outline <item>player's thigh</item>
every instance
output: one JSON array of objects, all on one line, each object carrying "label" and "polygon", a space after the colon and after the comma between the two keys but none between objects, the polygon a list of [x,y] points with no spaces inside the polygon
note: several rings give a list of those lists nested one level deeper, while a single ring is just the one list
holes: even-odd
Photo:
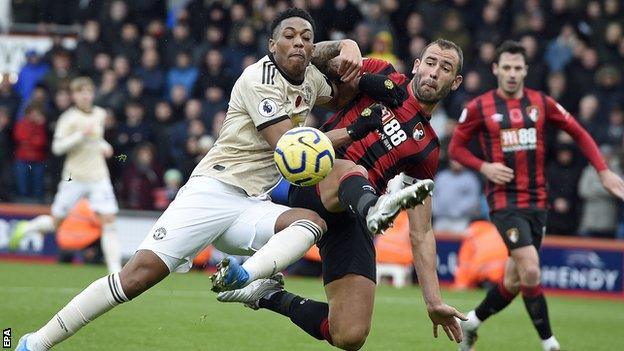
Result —
[{"label": "player's thigh", "polygon": [[171,271],[187,272],[196,254],[208,245],[212,243],[232,225],[249,204],[243,191],[208,177],[192,177],[185,186],[181,188],[174,200],[156,222],[137,250],[149,250],[155,252],[167,265]]},{"label": "player's thigh", "polygon": [[504,276],[503,279],[504,286],[511,292],[515,292],[519,291],[520,287],[520,277],[518,272],[518,268],[513,257],[509,257],[506,263]]},{"label": "player's thigh", "polygon": [[491,213],[490,216],[491,220],[496,227],[509,252],[522,247],[534,245],[532,229],[529,221],[521,213],[516,210],[499,210]]},{"label": "player's thigh", "polygon": [[546,232],[547,212],[542,210],[524,210],[522,213],[530,225],[533,242],[534,245],[538,251],[541,247],[542,242]]},{"label": "player's thigh", "polygon": [[89,201],[89,206],[98,214],[106,216],[111,216],[117,214],[119,210],[117,201],[114,192],[112,184],[109,178],[106,178],[99,181],[89,184],[89,188],[87,196]]},{"label": "player's thigh", "polygon": [[356,344],[364,341],[370,332],[374,304],[375,290],[376,284],[369,279],[363,276],[355,274],[348,274],[340,278],[333,281],[325,286],[329,307],[329,320],[330,332],[333,338],[337,339],[336,341],[345,343]]},{"label": "player's thigh", "polygon": [[229,254],[242,255],[251,255],[262,247],[276,232],[278,220],[284,214],[292,210],[287,206],[276,204],[266,200],[260,200],[252,198],[241,199],[240,205],[245,208],[239,214],[232,223],[214,242],[214,246],[219,250]]},{"label": "player's thigh", "polygon": [[51,210],[53,217],[58,218],[65,218],[67,215],[79,200],[84,196],[88,194],[89,188],[89,184],[76,181],[61,180],[54,198]]}]

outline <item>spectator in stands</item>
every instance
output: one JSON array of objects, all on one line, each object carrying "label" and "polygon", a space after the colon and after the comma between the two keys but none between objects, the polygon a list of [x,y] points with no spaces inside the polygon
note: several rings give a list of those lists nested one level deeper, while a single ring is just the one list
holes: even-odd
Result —
[{"label": "spectator in stands", "polygon": [[398,64],[398,58],[394,55],[393,50],[393,41],[392,36],[388,31],[383,31],[376,34],[372,44],[371,53],[367,57],[380,59],[388,62],[394,65]]},{"label": "spectator in stands", "polygon": [[125,23],[121,28],[120,38],[113,43],[111,49],[113,56],[123,56],[127,57],[130,62],[138,62],[141,55],[141,51],[139,45],[140,41],[139,30],[136,24],[132,23]]},{"label": "spectator in stands", "polygon": [[115,0],[111,2],[106,15],[101,22],[102,34],[101,32],[102,39],[106,45],[111,45],[119,39],[119,34],[123,25],[128,19],[129,12],[126,2],[122,0]]},{"label": "spectator in stands", "polygon": [[554,72],[546,76],[547,89],[546,90],[549,96],[553,97],[555,99],[567,110],[573,112],[577,112],[577,100],[573,98],[569,91],[567,84],[566,76],[561,72]]},{"label": "spectator in stands", "polygon": [[331,27],[332,31],[340,32],[346,35],[352,32],[356,23],[360,22],[363,18],[363,16],[359,8],[347,0],[334,0],[331,11],[332,15],[331,17],[332,21]]},{"label": "spectator in stands", "polygon": [[484,91],[489,90],[495,88],[497,83],[495,77],[492,73],[491,69],[495,56],[495,44],[491,41],[485,41],[480,44],[478,58],[470,64],[470,68],[474,70],[478,73],[481,78],[482,85],[481,86],[481,90]]},{"label": "spectator in stands", "polygon": [[15,89],[10,82],[10,78],[8,74],[0,75],[0,105],[7,110],[7,112],[11,118],[11,120],[14,120],[19,109],[21,100]]},{"label": "spectator in stands", "polygon": [[25,52],[26,64],[21,69],[19,73],[18,80],[15,86],[15,90],[24,101],[28,101],[33,90],[36,84],[40,82],[46,74],[50,68],[49,66],[35,50],[31,49]]},{"label": "spectator in stands", "polygon": [[101,52],[96,54],[94,60],[94,71],[92,74],[93,79],[97,87],[102,83],[102,77],[105,71],[112,69],[112,60],[109,54],[105,52]]},{"label": "spectator in stands", "polygon": [[549,233],[560,235],[574,235],[578,227],[578,215],[581,207],[578,200],[577,191],[577,186],[582,169],[575,154],[573,144],[563,144],[558,147],[554,161],[549,163],[546,168],[546,178],[556,180],[556,182],[551,182],[548,194],[549,210],[547,218],[547,228]]},{"label": "spectator in stands", "polygon": [[464,52],[471,52],[470,48],[471,40],[470,36],[464,26],[460,13],[455,10],[451,10],[444,16],[442,29],[434,35],[434,39],[442,38],[454,42],[460,46]]},{"label": "spectator in stands", "polygon": [[0,185],[0,202],[4,202],[11,199],[10,189],[12,189],[11,183],[12,175],[11,177],[10,167],[6,167],[12,162],[12,144],[11,140],[12,122],[12,118],[8,109],[4,106],[0,106]]},{"label": "spectator in stands", "polygon": [[[586,236],[608,238],[614,238],[618,220],[617,216],[618,212],[618,200],[603,188],[601,184],[600,179],[597,173],[591,166],[587,166],[583,171],[578,187],[578,194],[584,201],[579,232],[582,236]],[[612,147],[603,145],[601,151],[606,162],[618,173],[622,173]]]},{"label": "spectator in stands", "polygon": [[555,72],[563,71],[568,64],[572,61],[574,48],[577,44],[578,40],[573,27],[570,23],[561,28],[559,35],[555,39],[551,40],[546,49],[544,58],[548,65],[550,71]]},{"label": "spectator in stands", "polygon": [[207,88],[213,86],[218,86],[224,91],[230,91],[233,85],[233,78],[226,68],[223,55],[218,49],[211,49],[204,56],[200,65],[199,76],[195,84],[192,96],[200,98],[205,94]]},{"label": "spectator in stands", "polygon": [[107,70],[103,72],[101,82],[96,91],[94,103],[98,106],[105,108],[112,108],[116,112],[121,111],[124,101],[124,93],[118,82],[117,76],[113,70]]},{"label": "spectator in stands", "polygon": [[527,87],[538,90],[544,90],[546,78],[548,74],[548,66],[543,62],[537,38],[529,34],[521,36],[520,42],[526,50],[527,56],[527,63],[529,68],[525,83]]},{"label": "spectator in stands", "polygon": [[178,55],[180,52],[184,52],[188,53],[192,52],[194,46],[192,38],[190,37],[189,28],[185,23],[177,23],[173,29],[170,38],[166,41],[164,49],[165,56],[164,57],[164,63],[166,67],[175,67]]},{"label": "spectator in stands", "polygon": [[254,56],[257,51],[257,45],[254,31],[251,26],[245,26],[240,29],[236,42],[228,47],[224,54],[228,67],[229,72],[234,76],[239,76],[242,72],[244,68],[243,65],[244,58],[247,56]]},{"label": "spectator in stands", "polygon": [[135,101],[139,103],[144,106],[146,113],[147,119],[149,120],[153,119],[154,109],[155,105],[159,99],[157,97],[149,95],[144,93],[144,85],[143,81],[139,76],[135,75],[131,75],[128,79],[126,83],[126,92],[125,101]]},{"label": "spectator in stands", "polygon": [[594,48],[581,45],[581,49],[577,52],[573,61],[568,65],[566,74],[569,78],[568,82],[570,87],[574,87],[574,91],[578,94],[573,97],[578,98],[593,92],[595,93],[596,87],[594,83],[594,76],[599,64],[598,57],[595,49]]},{"label": "spectator in stands", "polygon": [[141,59],[141,65],[135,69],[136,75],[140,77],[143,81],[146,93],[155,97],[161,97],[164,91],[166,80],[166,75],[159,62],[160,58],[158,53],[155,49],[144,50]]},{"label": "spectator in stands", "polygon": [[481,86],[481,78],[476,71],[469,71],[464,74],[463,84],[452,94],[450,99],[447,99],[448,103],[447,110],[450,117],[458,120],[466,103],[482,93]]},{"label": "spectator in stands", "polygon": [[45,124],[46,120],[45,111],[42,107],[33,104],[26,106],[24,117],[17,122],[13,131],[13,138],[15,142],[15,173],[18,195],[25,200],[35,200],[39,202],[43,202],[44,190],[44,178],[45,162],[47,158],[48,150],[48,143],[47,132]]},{"label": "spectator in stands", "polygon": [[478,27],[474,34],[473,39],[478,42],[490,41],[497,42],[501,42],[501,39],[507,36],[506,30],[502,24],[501,17],[501,10],[495,3],[487,3],[484,7],[481,15],[482,21]]},{"label": "spectator in stands", "polygon": [[597,118],[599,107],[599,102],[595,95],[588,94],[584,96],[580,101],[577,116],[577,118],[583,127],[587,130],[589,134],[593,136],[598,144],[603,144],[605,139],[604,132],[604,128],[602,128]]},{"label": "spectator in stands", "polygon": [[158,210],[163,210],[167,208],[167,207],[175,197],[181,186],[183,178],[182,173],[178,170],[173,168],[168,170],[164,173],[163,178],[164,186],[160,188],[155,189],[154,194],[154,208]]},{"label": "spectator in stands", "polygon": [[198,76],[198,72],[197,68],[191,65],[191,58],[189,53],[185,51],[182,51],[177,54],[175,67],[170,69],[167,75],[167,90],[171,92],[172,88],[177,85],[183,86],[186,92],[192,92]]},{"label": "spectator in stands", "polygon": [[616,105],[617,106],[613,106],[609,114],[609,120],[608,125],[606,129],[606,136],[605,143],[609,144],[615,148],[621,147],[624,139],[624,112],[620,106]]},{"label": "spectator in stands", "polygon": [[223,46],[224,38],[224,32],[217,27],[213,25],[209,25],[206,31],[204,40],[200,41],[199,45],[195,46],[193,50],[193,63],[197,66],[201,66],[204,62],[207,53],[211,50],[215,50],[220,53]]},{"label": "spectator in stands", "polygon": [[72,64],[70,53],[66,50],[58,50],[52,53],[52,68],[46,74],[43,79],[44,82],[49,92],[53,94],[57,91],[59,87],[68,88],[71,80],[77,76]]},{"label": "spectator in stands", "polygon": [[122,55],[114,56],[113,63],[113,71],[114,71],[120,86],[124,86],[128,77],[130,76],[131,70],[131,66],[128,57]]},{"label": "spectator in stands", "polygon": [[162,170],[156,161],[155,154],[155,147],[150,143],[141,143],[136,145],[132,154],[130,163],[123,173],[123,186],[119,197],[121,202],[125,204],[126,208],[134,209],[149,210],[154,209],[154,203],[152,195],[155,189],[161,186]]},{"label": "spectator in stands", "polygon": [[435,178],[436,187],[434,193],[435,201],[433,201],[432,213],[434,221],[433,225],[434,231],[444,231],[462,233],[467,229],[471,219],[479,213],[480,189],[480,185],[479,180],[475,174],[464,167],[456,161],[451,160],[449,163],[450,168],[440,171]]},{"label": "spectator in stands", "polygon": [[95,73],[95,58],[97,54],[108,51],[106,46],[105,46],[103,41],[100,40],[100,24],[94,20],[88,20],[83,26],[80,38],[78,42],[74,53],[75,53],[76,62],[75,63],[80,74],[91,75]]},{"label": "spectator in stands", "polygon": [[166,167],[172,166],[171,147],[173,130],[175,123],[173,119],[173,113],[171,107],[167,101],[159,101],[155,107],[155,119],[150,123],[151,127],[151,132],[154,140],[159,141],[155,144],[158,163]]},{"label": "spectator in stands", "polygon": [[149,126],[144,120],[145,110],[144,106],[139,102],[135,101],[130,101],[126,103],[124,110],[125,114],[125,121],[120,124],[117,133],[117,138],[115,148],[115,152],[123,154],[130,155],[136,146],[151,139],[151,135]]},{"label": "spectator in stands", "polygon": [[174,119],[177,121],[180,121],[184,119],[184,107],[189,97],[188,92],[183,85],[177,85],[173,86],[170,92],[170,101],[173,112]]},{"label": "spectator in stands", "polygon": [[622,74],[618,68],[612,65],[602,65],[595,74],[595,80],[597,84],[596,91],[596,95],[600,102],[599,117],[601,117],[603,123],[607,122],[610,111],[615,107],[620,105],[624,100],[624,92],[621,87],[622,81]]}]

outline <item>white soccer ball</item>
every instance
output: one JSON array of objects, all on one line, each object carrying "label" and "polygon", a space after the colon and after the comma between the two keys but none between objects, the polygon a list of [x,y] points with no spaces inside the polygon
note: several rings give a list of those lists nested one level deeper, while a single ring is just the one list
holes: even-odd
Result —
[{"label": "white soccer ball", "polygon": [[278,169],[284,178],[293,185],[300,186],[308,186],[315,185],[327,176],[334,165],[335,153],[331,142],[327,136],[319,130],[311,127],[298,127],[288,131],[278,140],[274,154],[274,159]]}]

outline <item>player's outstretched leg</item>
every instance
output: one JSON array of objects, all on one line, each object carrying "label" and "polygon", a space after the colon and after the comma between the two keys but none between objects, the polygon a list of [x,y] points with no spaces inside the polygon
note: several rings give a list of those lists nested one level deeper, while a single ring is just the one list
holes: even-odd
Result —
[{"label": "player's outstretched leg", "polygon": [[[371,207],[366,217],[366,222],[369,230],[375,234],[380,232],[388,228],[402,209],[412,208],[423,203],[427,197],[429,197],[433,191],[434,185],[433,181],[429,179],[423,180],[416,180],[415,183],[401,189],[388,192],[380,197],[373,207]],[[396,176],[397,177],[404,178],[403,173]],[[396,182],[402,184],[402,180]]]},{"label": "player's outstretched leg", "polygon": [[76,296],[64,307],[44,326],[36,332],[23,336],[18,343],[17,350],[28,351],[43,351],[47,350],[71,336],[91,321],[120,304],[131,300],[162,280],[169,274],[169,268],[154,252],[146,250],[139,250],[120,272],[103,277],[97,280]]},{"label": "player's outstretched leg", "polygon": [[279,215],[274,228],[277,232],[255,253],[241,266],[234,260],[226,258],[219,263],[217,272],[210,277],[213,285],[212,291],[219,292],[238,289],[243,287],[256,279],[267,278],[286,268],[304,255],[321,237],[327,229],[325,222],[316,212],[307,209],[293,208]]},{"label": "player's outstretched leg", "polygon": [[241,303],[250,308],[256,310],[260,309],[259,302],[262,298],[268,298],[273,294],[279,292],[284,291],[284,282],[282,273],[278,273],[271,277],[263,279],[259,279],[240,289],[230,291],[220,292],[217,296],[217,300],[221,302]]}]

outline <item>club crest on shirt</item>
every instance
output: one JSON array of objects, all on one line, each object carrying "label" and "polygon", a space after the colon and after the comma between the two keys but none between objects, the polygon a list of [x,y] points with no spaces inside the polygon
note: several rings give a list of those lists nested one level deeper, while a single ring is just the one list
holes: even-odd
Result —
[{"label": "club crest on shirt", "polygon": [[512,243],[517,243],[517,242],[519,238],[519,229],[514,227],[507,230],[506,233],[507,236]]},{"label": "club crest on shirt", "polygon": [[258,106],[258,110],[259,114],[265,117],[270,117],[274,116],[277,111],[277,106],[276,104],[273,100],[266,98],[262,100],[261,100]]},{"label": "club crest on shirt", "polygon": [[164,227],[160,227],[156,229],[153,234],[153,239],[155,240],[159,240],[163,239],[166,235],[166,230]]},{"label": "club crest on shirt", "polygon": [[533,105],[526,107],[526,112],[530,119],[535,123],[538,121],[539,117],[539,109],[537,106]]},{"label": "club crest on shirt", "polygon": [[424,139],[425,137],[425,132],[424,127],[421,122],[420,122],[416,124],[413,130],[413,137],[416,141],[420,141]]}]

